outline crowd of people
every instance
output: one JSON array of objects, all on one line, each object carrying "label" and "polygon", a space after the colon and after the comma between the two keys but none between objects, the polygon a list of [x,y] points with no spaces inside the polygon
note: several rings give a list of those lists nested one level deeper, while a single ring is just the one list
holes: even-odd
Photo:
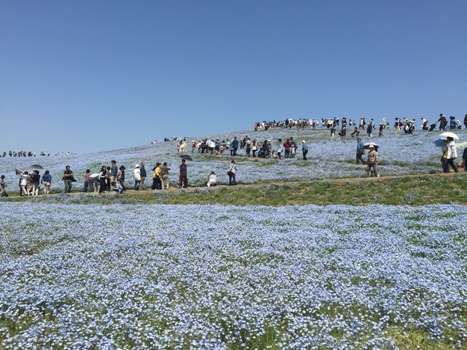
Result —
[{"label": "crowd of people", "polygon": [[36,153],[35,153],[31,151],[16,151],[8,150],[10,151],[6,151],[0,152],[0,158],[4,158],[8,157],[13,158],[28,158],[41,157],[60,156],[69,156],[74,154],[71,152],[61,152],[55,153],[53,154],[44,152]]},{"label": "crowd of people", "polygon": [[[297,154],[301,153],[301,158],[306,161],[310,146],[303,140],[297,143],[293,137],[283,139],[259,141],[248,136],[239,139],[235,136],[231,140],[209,139],[191,142],[191,153],[197,152],[212,155],[221,155],[228,151],[231,158],[226,170],[229,185],[237,185],[237,164],[234,157],[240,156],[280,159],[296,158]],[[149,187],[155,191],[170,189],[170,168],[166,162],[158,162],[147,172],[144,162],[138,162],[134,167],[132,172],[134,183],[128,187],[126,183],[126,166],[118,165],[116,160],[112,160],[110,165],[102,165],[98,172],[93,173],[90,169],[86,169],[83,175],[83,192],[95,192],[101,194],[105,192],[117,192],[121,194],[130,186],[135,190],[145,190],[148,177],[153,179]],[[354,127],[351,137],[356,137],[357,142],[355,163],[365,165],[367,176],[378,176],[378,145],[373,142],[363,143],[359,132],[364,131],[371,138],[376,127],[373,119],[367,120],[362,116],[357,123],[344,118],[323,119],[322,124],[334,134],[337,128],[341,129],[340,136],[344,138],[347,127]],[[41,175],[39,169],[23,171],[17,169],[19,193],[22,196],[37,196],[42,193],[46,195],[50,193],[52,186],[52,177],[48,169]],[[458,155],[454,137],[447,137],[442,146],[441,164],[443,172],[449,172],[452,168],[456,173],[458,169],[456,162]],[[187,160],[188,143],[186,139],[177,139],[177,151],[182,158],[179,168],[178,187],[185,188],[189,187]],[[64,170],[61,179],[64,185],[64,193],[70,193],[73,189],[73,183],[77,182],[71,167],[67,165]],[[396,118],[394,125],[395,130],[411,134],[415,128],[415,120],[406,118]],[[263,122],[266,128],[286,126],[287,127],[306,127],[305,119],[285,121],[281,123],[273,122]],[[458,123],[452,123],[441,113],[437,122],[439,130],[458,128]],[[217,174],[212,170],[207,177],[206,187],[212,187],[218,184]],[[0,196],[7,196],[5,175],[0,175]],[[422,118],[421,129],[429,131],[436,129],[436,124],[428,125],[428,119]],[[381,137],[383,131],[389,127],[389,123],[384,120],[379,124],[378,133]],[[467,171],[467,147],[463,150],[462,159],[464,170]],[[467,128],[467,114],[463,126]],[[20,157],[29,156],[28,153],[21,153]]]},{"label": "crowd of people", "polygon": [[[290,118],[280,121],[263,121],[254,123],[254,130],[257,131],[279,128],[316,128],[320,126],[331,130],[332,137],[335,135],[336,129],[340,129],[340,136],[346,136],[341,134],[347,132],[347,129],[353,129],[352,136],[358,136],[359,130],[365,130],[368,134],[373,133],[376,128],[382,137],[382,131],[390,126],[384,117],[380,123],[376,123],[373,118],[369,120],[362,115],[358,121],[346,116],[341,117],[331,117],[321,118],[321,120],[309,118],[295,119]],[[442,113],[435,123],[430,124],[427,118],[421,116],[420,123],[420,129],[427,131],[434,131],[438,125],[439,130],[456,129],[467,128],[467,114],[465,114],[463,122],[454,116],[450,116],[449,119]],[[412,117],[395,118],[394,127],[395,131],[402,131],[412,135],[416,128],[416,119]]]}]

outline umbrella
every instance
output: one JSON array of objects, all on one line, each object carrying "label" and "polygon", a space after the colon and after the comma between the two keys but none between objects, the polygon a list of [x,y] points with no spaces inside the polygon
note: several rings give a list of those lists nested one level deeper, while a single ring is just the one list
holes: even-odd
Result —
[{"label": "umbrella", "polygon": [[42,170],[43,168],[42,166],[38,164],[35,164],[30,167],[32,170]]},{"label": "umbrella", "polygon": [[448,137],[452,138],[457,141],[458,139],[459,141],[459,137],[454,133],[452,132],[444,132],[439,135],[440,140],[441,139],[447,139]]},{"label": "umbrella", "polygon": [[446,143],[446,140],[444,139],[440,139],[440,138],[436,140],[435,139],[434,143],[436,147],[444,147]]},{"label": "umbrella", "polygon": [[369,143],[365,143],[363,146],[364,149],[369,149],[372,145],[377,151],[379,147],[376,143],[372,142],[367,142]]},{"label": "umbrella", "polygon": [[190,161],[191,161],[193,160],[191,156],[186,154],[182,155],[180,155],[180,158]]}]

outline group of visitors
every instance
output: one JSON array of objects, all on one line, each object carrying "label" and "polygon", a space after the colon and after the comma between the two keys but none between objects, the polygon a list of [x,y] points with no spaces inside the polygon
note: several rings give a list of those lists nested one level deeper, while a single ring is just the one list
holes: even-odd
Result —
[{"label": "group of visitors", "polygon": [[[379,136],[383,136],[383,130],[389,127],[389,123],[385,118],[377,125],[372,118],[368,123],[365,117],[361,116],[359,120],[355,121],[351,118],[346,116],[342,117],[331,117],[321,118],[320,122],[314,119],[294,119],[288,118],[283,121],[268,121],[256,122],[254,125],[254,131],[267,130],[274,128],[290,128],[294,127],[303,128],[315,128],[320,125],[323,127],[331,130],[331,136],[335,137],[337,129],[340,129],[338,136],[345,137],[349,128],[353,130],[351,136],[359,136],[360,130],[366,130],[367,134],[372,134],[377,128]],[[440,130],[467,128],[467,113],[464,117],[463,123],[453,115],[448,118],[442,113],[439,117],[436,123],[429,124],[428,119],[422,116],[420,129],[426,131],[433,131],[438,124]],[[416,122],[415,118],[403,117],[395,118],[394,127],[395,131],[402,131],[408,134],[413,134],[416,128]]]},{"label": "group of visitors", "polygon": [[[458,166],[456,163],[458,156],[457,148],[453,137],[447,137],[442,149],[441,163],[442,169],[444,173],[449,173],[451,168],[456,172],[458,172]],[[467,147],[465,147],[463,152],[462,159],[464,171],[467,171]]]},{"label": "group of visitors", "polygon": [[[31,151],[15,151],[9,150],[8,152],[6,151],[0,152],[0,158],[4,158],[8,157],[13,158],[33,158],[38,156],[41,157],[49,157],[52,155],[51,153],[41,152],[38,154]],[[68,152],[61,152],[59,153],[55,153],[54,156],[69,156],[73,154],[74,153]]]}]

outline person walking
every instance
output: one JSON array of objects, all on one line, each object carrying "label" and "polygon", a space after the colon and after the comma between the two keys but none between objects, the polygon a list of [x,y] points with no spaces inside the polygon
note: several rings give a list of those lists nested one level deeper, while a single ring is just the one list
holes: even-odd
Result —
[{"label": "person walking", "polygon": [[236,185],[236,174],[237,170],[236,163],[234,159],[232,159],[230,163],[229,168],[227,173],[229,177],[229,185]]},{"label": "person walking", "polygon": [[458,168],[456,164],[455,165],[455,161],[457,157],[457,149],[453,138],[449,137],[447,139],[446,150],[445,171],[443,171],[447,173],[449,172],[449,168],[452,167],[455,172],[458,172]]},{"label": "person walking", "polygon": [[6,186],[5,175],[1,175],[0,178],[0,197],[8,197],[8,195],[6,191]]},{"label": "person walking", "polygon": [[134,184],[134,188],[135,190],[139,190],[141,186],[141,173],[140,164],[136,164],[134,170],[133,169]]},{"label": "person walking", "polygon": [[167,163],[165,162],[164,162],[161,167],[162,186],[162,189],[168,190],[170,186],[170,182],[169,175],[170,168],[169,168]]},{"label": "person walking", "polygon": [[302,140],[302,150],[303,160],[307,160],[308,149],[308,145],[305,142],[305,140]]},{"label": "person walking", "polygon": [[41,181],[41,182],[43,186],[43,193],[47,196],[50,192],[52,182],[52,178],[50,173],[49,170],[46,170],[43,175]]},{"label": "person walking", "polygon": [[182,188],[187,188],[188,186],[188,182],[187,169],[186,160],[182,158],[182,162],[179,169],[179,187]]},{"label": "person walking", "polygon": [[63,176],[64,186],[64,192],[67,193],[71,193],[72,189],[72,183],[75,181],[73,173],[69,165],[66,165]]},{"label": "person walking", "polygon": [[374,145],[370,145],[367,162],[367,176],[373,176],[377,177],[378,176],[377,169],[377,153]]}]

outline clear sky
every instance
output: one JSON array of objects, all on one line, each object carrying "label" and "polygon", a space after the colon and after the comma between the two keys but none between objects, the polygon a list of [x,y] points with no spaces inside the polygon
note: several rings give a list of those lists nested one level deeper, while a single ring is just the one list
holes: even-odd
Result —
[{"label": "clear sky", "polygon": [[141,145],[165,136],[188,136],[249,129],[256,120],[347,114],[357,118],[361,113],[377,118],[401,115],[429,116],[434,119],[440,112],[461,117],[467,112],[467,0],[385,0],[229,1],[160,1],[76,0],[36,1],[0,0],[0,150],[14,149],[85,152]]}]

